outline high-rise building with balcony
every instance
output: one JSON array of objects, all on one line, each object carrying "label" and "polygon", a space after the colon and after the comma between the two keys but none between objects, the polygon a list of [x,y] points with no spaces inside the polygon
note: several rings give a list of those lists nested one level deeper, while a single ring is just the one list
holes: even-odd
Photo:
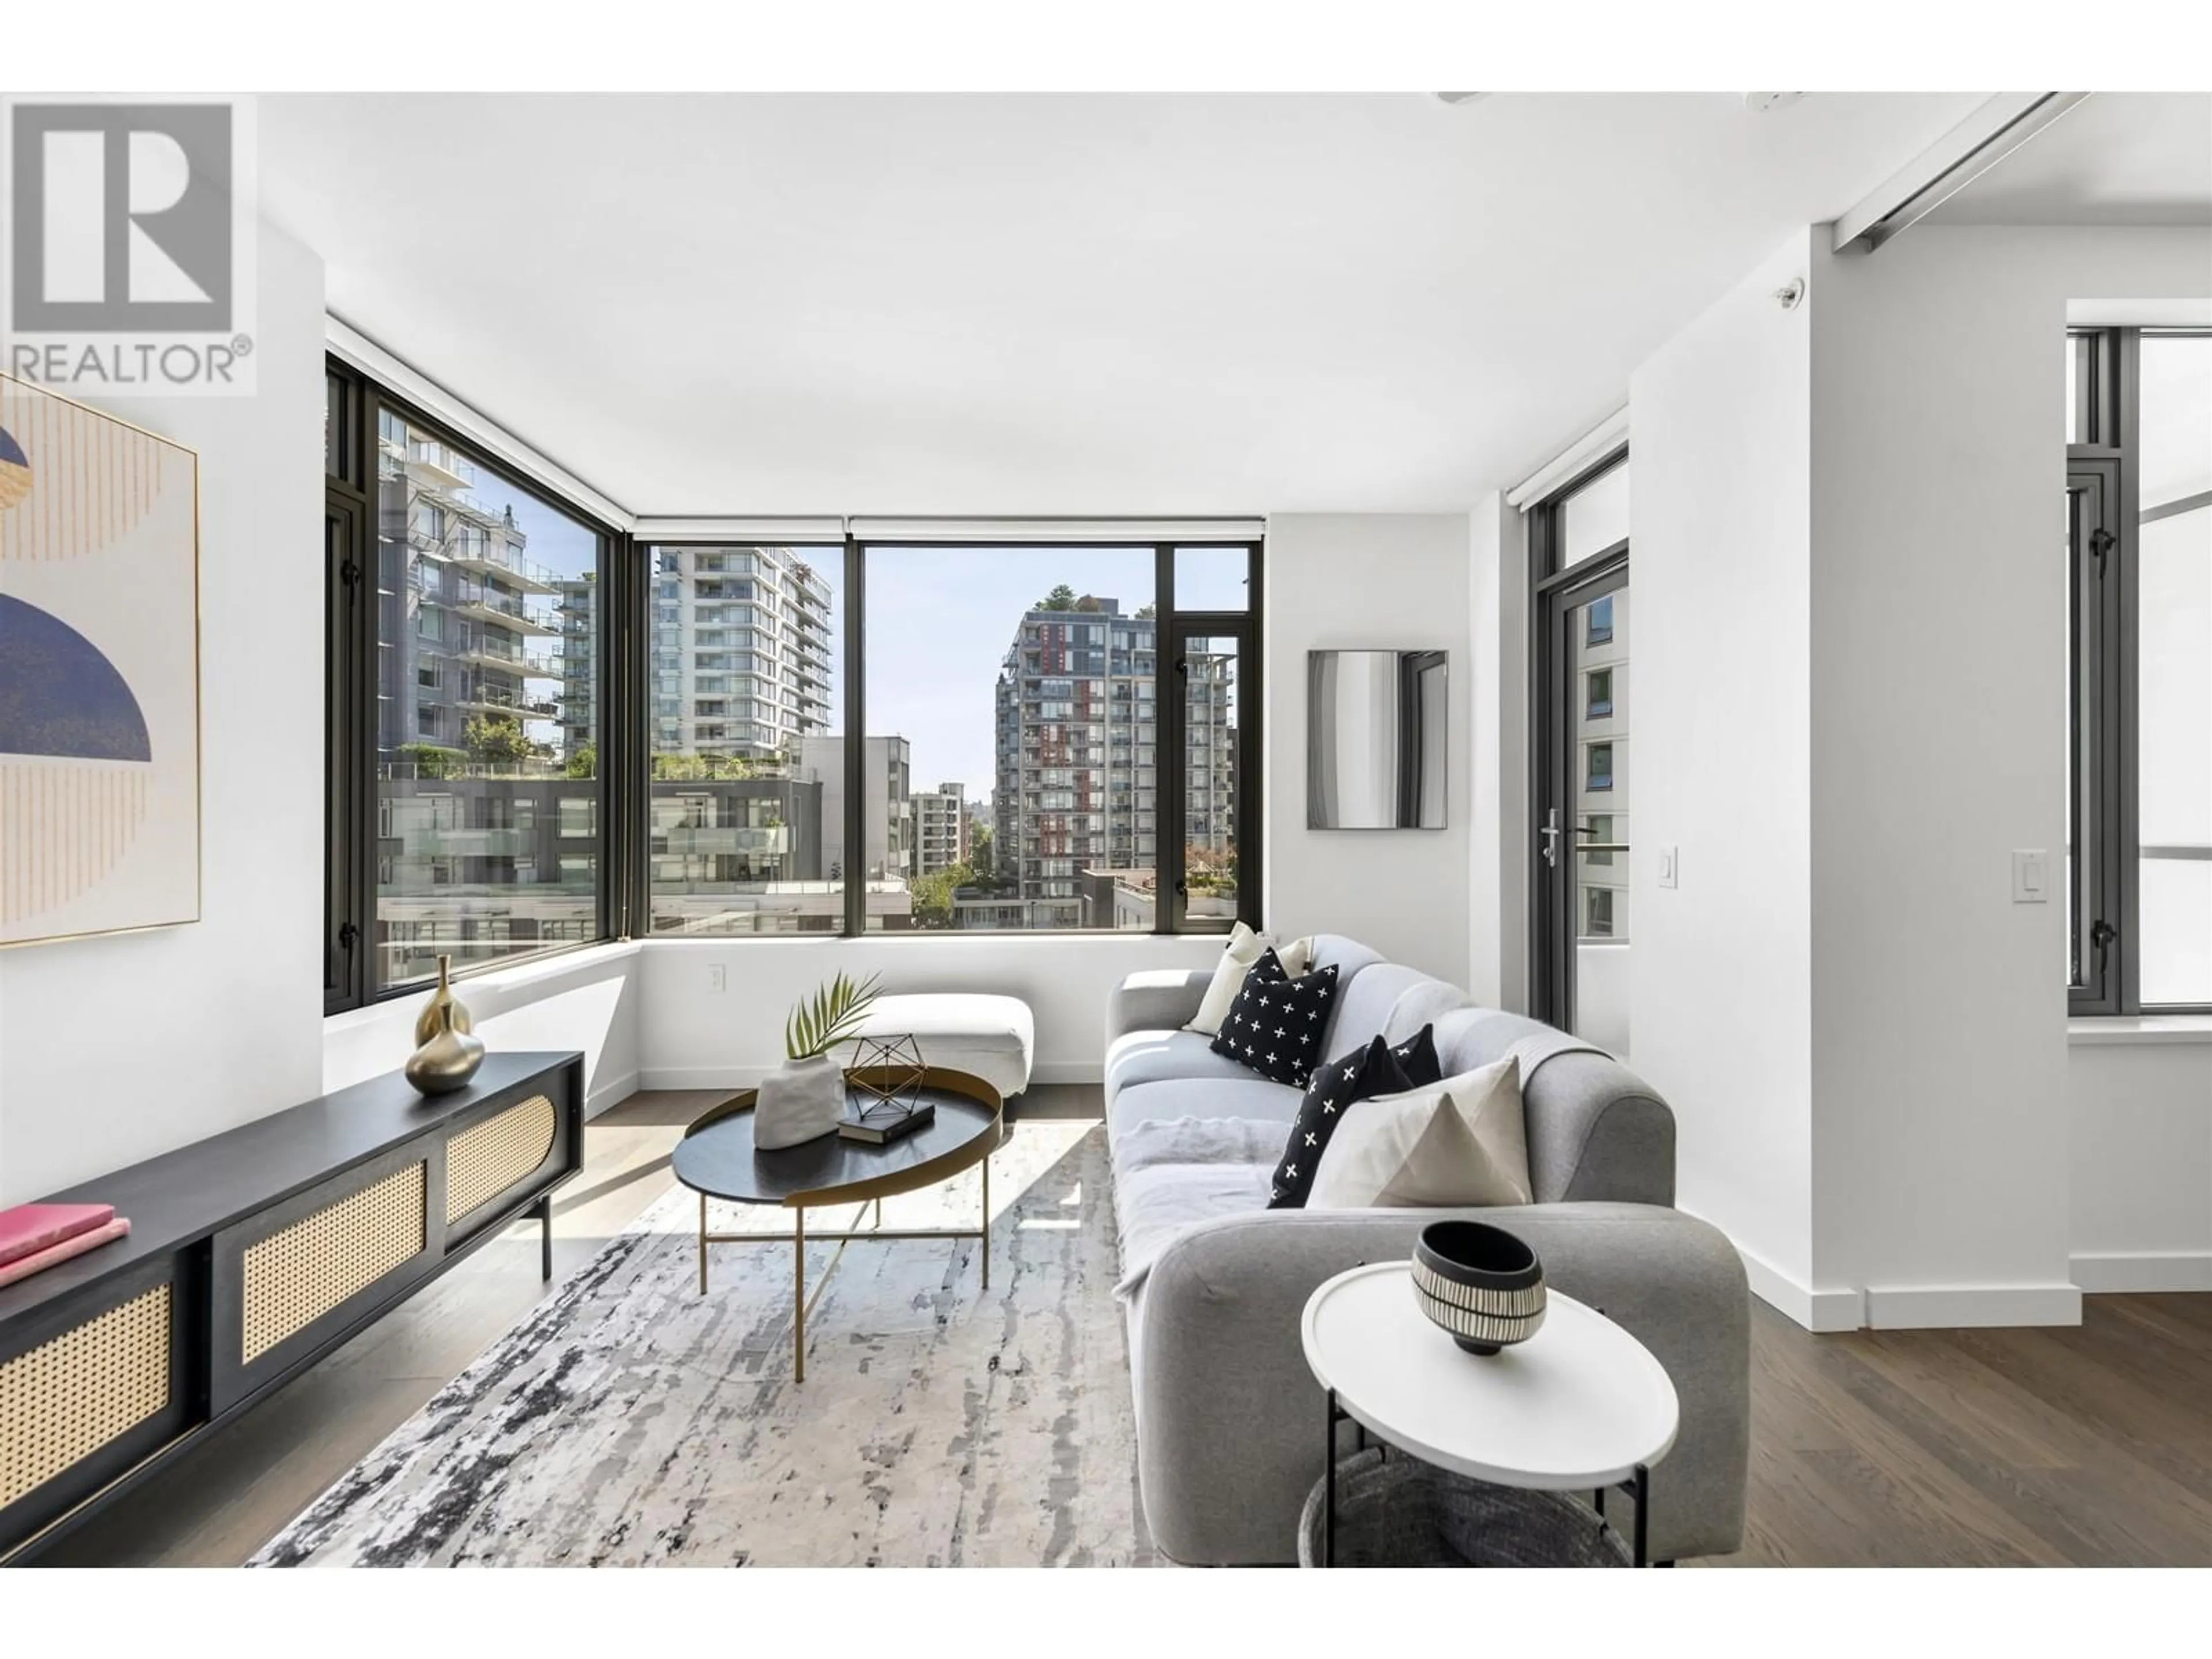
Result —
[{"label": "high-rise building with balcony", "polygon": [[959,782],[945,782],[933,791],[915,793],[912,797],[915,824],[915,875],[927,875],[965,864],[969,848],[965,784]]},{"label": "high-rise building with balcony", "polygon": [[[1121,887],[1148,891],[1158,866],[1158,624],[1151,616],[1123,616],[1115,599],[1084,598],[1070,611],[1032,609],[1022,617],[997,684],[994,853],[997,920],[963,924],[1066,928],[1135,926],[1136,908],[1098,902],[1097,893]],[[1188,680],[1188,795],[1203,846],[1224,854],[1234,848],[1232,689],[1227,674],[1200,672]],[[1091,878],[1117,872],[1132,878],[1102,887]]]},{"label": "high-rise building with balcony", "polygon": [[444,444],[424,436],[387,411],[379,434],[379,601],[386,611],[380,629],[378,744],[384,762],[403,761],[421,746],[464,756],[474,722],[552,722],[562,714],[555,689],[563,670],[555,647],[563,630],[555,600],[562,592],[562,578],[526,556],[526,538],[508,509],[493,511],[473,499],[474,466]]},{"label": "high-rise building with balcony", "polygon": [[657,547],[653,550],[653,627],[649,670],[653,748],[658,752],[763,759],[791,751],[801,738],[830,730],[830,591],[800,549],[767,547]]}]

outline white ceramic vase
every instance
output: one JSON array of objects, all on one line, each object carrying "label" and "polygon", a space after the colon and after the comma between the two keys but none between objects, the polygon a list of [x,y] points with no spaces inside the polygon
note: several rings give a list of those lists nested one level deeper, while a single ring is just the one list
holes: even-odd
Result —
[{"label": "white ceramic vase", "polygon": [[787,1062],[763,1079],[757,1091],[755,1111],[755,1146],[758,1151],[772,1151],[804,1143],[834,1132],[844,1113],[845,1089],[842,1068],[835,1059],[825,1055]]}]

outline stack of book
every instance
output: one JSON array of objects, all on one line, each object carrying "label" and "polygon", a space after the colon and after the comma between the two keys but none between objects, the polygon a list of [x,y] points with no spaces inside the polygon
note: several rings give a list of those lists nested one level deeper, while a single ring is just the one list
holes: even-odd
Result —
[{"label": "stack of book", "polygon": [[130,1220],[116,1217],[112,1206],[32,1204],[0,1211],[0,1286],[5,1286],[129,1234]]}]

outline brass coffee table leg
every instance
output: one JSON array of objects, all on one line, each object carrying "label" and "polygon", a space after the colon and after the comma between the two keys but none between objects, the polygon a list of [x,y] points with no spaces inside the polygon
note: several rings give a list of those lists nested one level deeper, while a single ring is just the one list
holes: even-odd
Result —
[{"label": "brass coffee table leg", "polygon": [[795,1282],[793,1350],[794,1363],[793,1382],[803,1382],[805,1375],[805,1207],[800,1206],[794,1208]]}]

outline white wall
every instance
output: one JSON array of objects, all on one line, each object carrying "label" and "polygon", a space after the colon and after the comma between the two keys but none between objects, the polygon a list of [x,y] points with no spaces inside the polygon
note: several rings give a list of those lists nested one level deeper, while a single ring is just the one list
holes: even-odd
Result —
[{"label": "white wall", "polygon": [[1468,738],[1462,748],[1469,760],[1469,995],[1480,1006],[1521,1010],[1527,1006],[1528,827],[1527,764],[1527,546],[1524,519],[1496,491],[1477,502],[1469,520]]},{"label": "white wall", "polygon": [[[1634,374],[1632,379],[1637,770],[1631,853],[1630,1054],[1677,1113],[1679,1203],[1726,1230],[1747,1255],[1757,1288],[1805,1322],[1813,1324],[1809,676],[1811,388],[1814,368],[1807,312],[1782,310],[1772,291],[1806,270],[1811,233],[1801,231]],[[1680,886],[1657,886],[1657,848],[1680,847]]]},{"label": "white wall", "polygon": [[236,398],[94,398],[87,400],[199,452],[202,507],[203,921],[141,934],[40,945],[0,953],[0,1204],[21,1201],[175,1147],[318,1094],[321,1082],[319,927],[324,857],[321,794],[323,624],[320,451],[323,402],[324,299],[321,261],[266,223],[258,234],[258,396]]},{"label": "white wall", "polygon": [[2066,1075],[2070,1112],[2072,1275],[2083,1291],[2212,1291],[2212,1033],[2178,1029],[2185,1021],[2076,1022],[2070,1036]]},{"label": "white wall", "polygon": [[2014,905],[2008,891],[2011,848],[2064,847],[2065,586],[2052,538],[2064,451],[2062,336],[2069,298],[2202,293],[2212,271],[2212,237],[2201,231],[1921,227],[1866,258],[1837,258],[1814,239],[1810,307],[1814,332],[1814,1251],[1818,1268],[1867,1288],[1869,1322],[1883,1325],[2078,1318],[2069,1264],[2070,1190],[2063,905]]},{"label": "white wall", "polygon": [[1450,714],[1448,751],[1458,763],[1468,755],[1470,662],[1469,520],[1462,515],[1299,515],[1271,516],[1267,546],[1266,641],[1269,814],[1264,877],[1266,919],[1278,933],[1338,933],[1463,988],[1469,981],[1469,767],[1452,763],[1448,781],[1447,827],[1441,830],[1319,831],[1306,828],[1306,653],[1316,648],[1443,649],[1448,653]]},{"label": "white wall", "polygon": [[[880,974],[885,993],[976,991],[1018,996],[1029,1004],[1035,1023],[1033,1080],[1044,1084],[1095,1081],[1102,1075],[1104,1021],[1109,993],[1127,974],[1146,969],[1210,967],[1220,956],[1219,938],[1158,939],[1141,933],[1089,938],[943,935],[918,938],[654,940],[643,946],[636,1036],[643,1060],[642,1088],[747,1086],[781,1059],[785,1017],[795,1000],[842,971],[860,977]],[[710,969],[723,969],[726,989],[713,990]]]},{"label": "white wall", "polygon": [[[581,1049],[586,1057],[586,1113],[596,1114],[636,1090],[641,1068],[638,1028],[643,975],[639,958],[647,945],[631,943],[612,945],[471,976],[455,987],[455,994],[471,1013],[474,1033],[498,1051]],[[428,992],[335,1016],[323,1023],[321,1090],[335,1091],[398,1068],[414,1048],[413,1027]]]}]

